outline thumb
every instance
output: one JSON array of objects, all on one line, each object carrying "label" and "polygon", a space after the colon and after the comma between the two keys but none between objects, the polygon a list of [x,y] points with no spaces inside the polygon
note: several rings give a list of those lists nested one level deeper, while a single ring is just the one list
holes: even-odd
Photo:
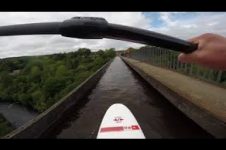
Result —
[{"label": "thumb", "polygon": [[[196,51],[193,52],[189,54],[181,53],[178,55],[178,60],[183,63],[195,63],[200,60],[198,58],[199,53]],[[194,43],[200,43],[201,40],[199,35],[198,37],[194,37],[188,40],[190,42]],[[200,44],[198,46],[198,50],[200,46]]]},{"label": "thumb", "polygon": [[180,53],[178,57],[178,60],[183,63],[195,63],[197,60],[197,55],[194,53],[188,54]]}]

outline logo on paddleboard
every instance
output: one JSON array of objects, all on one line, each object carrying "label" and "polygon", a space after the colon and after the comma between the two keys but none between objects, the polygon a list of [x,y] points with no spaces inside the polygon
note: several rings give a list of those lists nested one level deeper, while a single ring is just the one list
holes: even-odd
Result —
[{"label": "logo on paddleboard", "polygon": [[116,117],[115,117],[113,121],[115,121],[117,123],[121,123],[124,119],[122,117],[118,116]]},{"label": "logo on paddleboard", "polygon": [[105,127],[101,128],[100,132],[116,132],[129,131],[140,130],[140,127],[137,125],[132,125],[130,126],[119,126],[109,127]]}]

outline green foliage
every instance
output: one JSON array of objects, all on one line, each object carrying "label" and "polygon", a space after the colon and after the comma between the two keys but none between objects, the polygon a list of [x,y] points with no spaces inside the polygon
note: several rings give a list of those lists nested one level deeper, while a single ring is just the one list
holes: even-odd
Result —
[{"label": "green foliage", "polygon": [[31,76],[30,74],[30,79],[35,82],[40,82],[41,80],[41,75],[42,73],[39,67],[37,66],[33,66],[31,69],[31,74],[30,72]]},{"label": "green foliage", "polygon": [[91,53],[90,49],[84,48],[80,48],[78,51],[78,55],[84,57],[88,57]]},{"label": "green foliage", "polygon": [[48,78],[45,83],[43,87],[43,88],[45,92],[46,97],[54,97],[55,94],[62,90],[65,86],[66,82],[65,83],[64,79],[58,78]]},{"label": "green foliage", "polygon": [[109,49],[105,51],[105,55],[107,58],[111,58],[116,56],[116,53],[114,48],[110,48],[112,49]]},{"label": "green foliage", "polygon": [[32,108],[37,111],[42,112],[48,108],[69,92],[80,84],[104,64],[115,56],[115,49],[102,50],[97,52],[92,52],[86,48],[82,48],[75,52],[42,56],[23,57],[2,59],[0,61],[0,101],[4,101],[17,102],[21,104]]}]

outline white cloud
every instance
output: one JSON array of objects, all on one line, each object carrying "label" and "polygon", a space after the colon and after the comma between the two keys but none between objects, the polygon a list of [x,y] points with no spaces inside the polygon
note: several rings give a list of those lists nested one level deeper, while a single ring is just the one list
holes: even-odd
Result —
[{"label": "white cloud", "polygon": [[[176,16],[182,14],[189,14],[189,12],[159,12],[159,19],[163,21],[163,25],[155,27],[150,25],[155,21],[152,17],[147,17],[140,12],[0,12],[0,25],[6,25],[38,22],[61,21],[71,18],[75,16],[80,16],[103,17],[109,22],[118,24],[127,25],[150,30],[173,36],[184,39],[188,39],[194,36],[197,36],[204,33],[209,32],[220,34],[226,36],[226,12],[200,12],[194,13],[188,17],[181,17],[177,18]],[[139,47],[143,45],[135,43],[106,39],[97,40],[79,39],[63,37],[59,35],[37,35],[35,36],[18,36],[0,37],[0,58],[9,57],[28,55],[39,55],[73,51],[81,47],[86,47],[96,51],[100,49],[112,48],[113,47],[117,49],[122,49],[130,47]]]},{"label": "white cloud", "polygon": [[170,18],[172,13],[165,12],[161,12],[160,14],[160,18],[169,26],[174,26],[178,23],[174,20],[173,20]]},{"label": "white cloud", "polygon": [[[99,49],[104,49],[113,47],[117,49],[121,49],[126,48],[133,46],[134,47],[139,47],[143,45],[133,43],[114,40],[104,39],[97,40],[79,39],[75,39],[71,38],[63,37],[59,35],[40,35],[30,36],[25,36],[18,36],[0,37],[0,58],[9,57],[21,56],[28,55],[39,55],[56,53],[63,52],[68,52],[74,50],[76,50],[81,47],[85,47],[89,48],[93,51],[97,51]],[[62,21],[77,16],[103,17],[109,22],[119,24],[132,26],[147,29],[149,28],[149,24],[147,18],[140,12],[0,12],[0,25],[5,25],[18,24],[39,22]]]},{"label": "white cloud", "polygon": [[[220,34],[221,35],[226,36],[226,25],[225,27],[226,21],[226,13],[222,12],[202,12],[198,13],[198,11],[192,18],[191,16],[188,20],[186,17],[181,19],[182,18],[178,19],[175,17],[173,19],[172,15],[176,13],[174,12],[163,12],[165,13],[160,13],[161,19],[165,22],[165,26],[157,28],[158,27],[153,28],[149,28],[150,30],[154,30],[154,31],[169,35],[184,39],[188,39],[192,37],[197,36],[201,34],[209,32],[214,33]],[[179,11],[177,14],[180,13]]]}]

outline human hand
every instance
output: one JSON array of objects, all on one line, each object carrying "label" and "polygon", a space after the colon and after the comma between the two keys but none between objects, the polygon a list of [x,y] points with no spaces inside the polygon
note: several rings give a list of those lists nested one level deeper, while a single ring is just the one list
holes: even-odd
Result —
[{"label": "human hand", "polygon": [[198,49],[193,52],[189,54],[185,54],[183,53],[179,54],[178,59],[180,61],[183,63],[193,63],[208,67],[213,69],[217,69],[226,70],[226,38],[222,36],[215,34],[207,33],[191,39],[188,41],[199,44],[198,45]]}]

